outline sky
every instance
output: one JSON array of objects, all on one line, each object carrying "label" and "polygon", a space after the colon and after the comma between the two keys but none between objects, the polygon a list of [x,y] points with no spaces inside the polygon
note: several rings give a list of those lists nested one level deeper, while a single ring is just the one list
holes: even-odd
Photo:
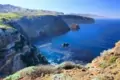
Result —
[{"label": "sky", "polygon": [[66,13],[74,13],[89,14],[94,14],[102,16],[110,17],[115,18],[120,18],[120,0],[1,0],[0,3],[1,4],[9,4],[18,6],[26,8],[35,9],[40,9],[47,10],[58,11]]}]

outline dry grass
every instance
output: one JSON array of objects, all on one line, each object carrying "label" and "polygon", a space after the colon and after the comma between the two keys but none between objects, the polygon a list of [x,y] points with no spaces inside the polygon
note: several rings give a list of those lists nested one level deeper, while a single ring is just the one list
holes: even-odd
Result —
[{"label": "dry grass", "polygon": [[38,65],[40,66],[36,66],[33,72],[32,72],[28,75],[27,76],[31,77],[33,79],[39,77],[45,77],[43,76],[53,74],[57,73],[58,70],[53,66],[49,65]]},{"label": "dry grass", "polygon": [[105,75],[102,74],[98,75],[91,80],[113,80],[115,79],[111,76],[109,75]]}]

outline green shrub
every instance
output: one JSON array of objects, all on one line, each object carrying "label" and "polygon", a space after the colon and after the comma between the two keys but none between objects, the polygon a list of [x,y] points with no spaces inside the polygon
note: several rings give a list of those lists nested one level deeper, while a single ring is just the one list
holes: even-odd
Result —
[{"label": "green shrub", "polygon": [[111,64],[115,62],[118,57],[116,56],[111,56],[109,60],[110,65]]},{"label": "green shrub", "polygon": [[57,66],[59,69],[72,69],[76,67],[75,63],[67,61],[68,62],[64,62]]},{"label": "green shrub", "polygon": [[20,78],[20,74],[19,73],[15,73],[15,74],[9,76],[2,80],[19,80]]},{"label": "green shrub", "polygon": [[34,66],[30,66],[32,67],[25,68],[19,71],[14,74],[9,76],[2,80],[19,80],[20,78],[30,74],[33,72],[35,67]]},{"label": "green shrub", "polygon": [[106,68],[108,65],[109,64],[105,61],[101,62],[99,66],[102,68]]},{"label": "green shrub", "polygon": [[21,16],[15,13],[0,13],[0,18],[1,22],[3,20],[9,20],[14,18],[18,18],[21,17]]},{"label": "green shrub", "polygon": [[0,28],[6,28],[4,29],[13,28],[11,26],[4,24],[4,22],[15,18],[20,18],[21,16],[15,13],[0,13]]}]

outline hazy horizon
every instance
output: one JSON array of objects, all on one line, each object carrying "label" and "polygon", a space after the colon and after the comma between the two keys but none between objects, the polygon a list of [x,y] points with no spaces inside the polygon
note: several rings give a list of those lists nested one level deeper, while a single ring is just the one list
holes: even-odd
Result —
[{"label": "hazy horizon", "polygon": [[9,4],[22,7],[24,8],[35,9],[39,9],[46,10],[55,11],[62,12],[66,14],[67,13],[74,13],[87,14],[91,14],[95,15],[108,17],[111,18],[120,18],[120,4],[119,6],[120,1],[118,0],[110,0],[112,1],[108,0],[78,0],[80,1],[76,0],[52,0],[46,1],[48,0],[4,0],[0,2],[0,4]]}]

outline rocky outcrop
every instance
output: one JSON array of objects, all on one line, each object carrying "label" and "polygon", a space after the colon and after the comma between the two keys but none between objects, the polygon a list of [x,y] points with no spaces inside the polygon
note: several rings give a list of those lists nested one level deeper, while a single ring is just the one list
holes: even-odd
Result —
[{"label": "rocky outcrop", "polygon": [[[7,78],[3,79],[6,80],[14,80],[12,79],[21,80],[120,80],[120,41],[117,43],[116,44],[114,48],[113,48],[102,52],[101,55],[96,58],[90,63],[84,66],[82,66],[79,64],[75,64],[71,62],[65,62],[59,65],[53,66],[48,65],[46,66],[43,65],[30,67],[22,70],[18,72],[17,73],[7,77]],[[26,74],[23,74],[24,73]]]},{"label": "rocky outcrop", "polygon": [[12,35],[8,33],[12,33],[16,31],[17,30],[10,28],[12,29],[8,29],[6,30],[4,29],[0,29],[0,49],[3,48],[5,48],[8,44],[12,44],[12,42],[16,42],[14,41],[19,40],[19,37],[15,35],[17,34],[12,34]]},{"label": "rocky outcrop", "polygon": [[3,75],[8,75],[17,71],[26,67],[40,64],[48,64],[48,63],[45,57],[39,53],[39,52],[35,46],[31,45],[25,37],[16,30],[12,28],[8,28],[10,29],[0,29],[0,76]]},{"label": "rocky outcrop", "polygon": [[78,31],[80,28],[81,27],[77,24],[72,24],[70,27],[71,30],[74,31]]}]

